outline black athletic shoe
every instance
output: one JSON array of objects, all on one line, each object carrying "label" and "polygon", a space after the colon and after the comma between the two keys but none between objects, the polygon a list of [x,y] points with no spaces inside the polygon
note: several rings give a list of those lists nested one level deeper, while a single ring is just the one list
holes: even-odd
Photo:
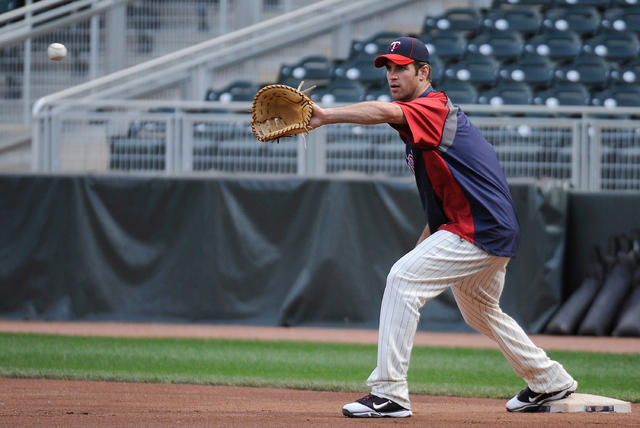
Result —
[{"label": "black athletic shoe", "polygon": [[354,402],[344,405],[342,411],[343,415],[350,417],[375,418],[378,417],[408,417],[412,415],[411,411],[388,399],[386,399],[370,394]]},{"label": "black athletic shoe", "polygon": [[533,391],[528,387],[524,389],[517,395],[507,402],[506,407],[509,412],[522,412],[533,411],[540,407],[544,403],[551,401],[559,400],[565,398],[577,390],[578,383],[573,380],[573,384],[567,388],[559,391],[548,393],[537,393]]}]

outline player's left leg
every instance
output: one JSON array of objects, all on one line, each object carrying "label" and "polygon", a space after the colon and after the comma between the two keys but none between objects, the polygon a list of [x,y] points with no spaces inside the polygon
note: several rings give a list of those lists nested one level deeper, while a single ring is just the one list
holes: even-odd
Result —
[{"label": "player's left leg", "polygon": [[484,271],[466,279],[452,289],[456,301],[466,322],[472,327],[495,341],[518,375],[526,381],[529,386],[506,404],[509,411],[521,411],[528,408],[538,406],[544,402],[562,398],[576,390],[577,384],[560,363],[549,358],[544,351],[533,343],[521,327],[509,316],[502,311],[499,305],[499,299],[503,289],[506,265],[509,259],[491,255]]}]

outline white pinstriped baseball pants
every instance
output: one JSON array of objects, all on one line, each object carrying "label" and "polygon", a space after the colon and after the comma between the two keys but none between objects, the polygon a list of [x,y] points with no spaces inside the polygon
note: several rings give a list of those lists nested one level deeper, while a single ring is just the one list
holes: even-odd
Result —
[{"label": "white pinstriped baseball pants", "polygon": [[572,384],[573,379],[560,364],[548,358],[545,352],[534,344],[518,324],[499,308],[499,299],[504,285],[505,271],[509,258],[494,256],[489,254],[467,241],[448,231],[437,231],[396,262],[388,274],[380,315],[377,366],[368,379],[367,384],[375,395],[392,400],[410,410],[407,375],[414,338],[420,315],[419,310],[429,300],[451,287],[458,306],[466,322],[472,327],[495,341],[517,374],[525,380],[530,388],[537,392],[551,392],[565,388]]}]

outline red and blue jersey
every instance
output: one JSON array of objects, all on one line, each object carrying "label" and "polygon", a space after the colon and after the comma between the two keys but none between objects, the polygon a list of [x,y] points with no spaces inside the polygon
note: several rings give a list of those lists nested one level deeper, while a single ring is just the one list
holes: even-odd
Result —
[{"label": "red and blue jersey", "polygon": [[444,93],[429,88],[422,96],[409,102],[396,102],[403,110],[408,125],[391,125],[398,131],[406,146],[407,162],[414,173],[421,200],[431,232],[438,230],[447,230],[458,235],[493,255],[511,257],[515,255],[520,233],[519,224],[506,179],[493,148],[473,125],[461,109],[452,103]]}]

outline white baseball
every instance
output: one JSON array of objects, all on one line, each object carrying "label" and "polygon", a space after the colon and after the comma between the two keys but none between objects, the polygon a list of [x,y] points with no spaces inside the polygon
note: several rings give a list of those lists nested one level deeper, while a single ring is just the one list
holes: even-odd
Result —
[{"label": "white baseball", "polygon": [[63,60],[67,54],[67,49],[64,44],[58,43],[53,43],[48,46],[47,54],[51,60],[58,61]]}]

